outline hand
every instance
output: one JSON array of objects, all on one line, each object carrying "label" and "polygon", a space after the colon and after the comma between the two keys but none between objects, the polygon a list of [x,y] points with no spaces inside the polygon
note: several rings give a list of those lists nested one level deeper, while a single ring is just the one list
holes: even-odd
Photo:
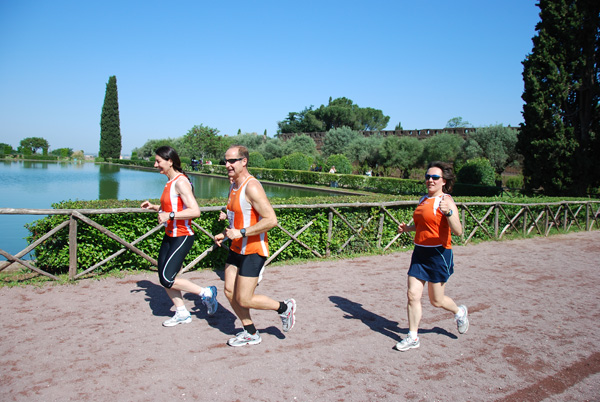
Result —
[{"label": "hand", "polygon": [[398,225],[398,233],[406,233],[410,231],[409,228],[409,226],[404,222],[403,222]]},{"label": "hand", "polygon": [[143,203],[142,201],[141,208],[148,209],[153,209],[153,205],[147,200],[146,199]]},{"label": "hand", "polygon": [[241,233],[239,229],[229,228],[228,227],[225,231],[225,236],[230,239],[235,239],[240,238],[242,237]]},{"label": "hand", "polygon": [[225,235],[222,233],[218,233],[214,238],[215,244],[219,247],[221,247],[222,243],[225,239]]},{"label": "hand", "polygon": [[166,224],[169,220],[169,212],[162,212],[162,211],[158,213],[158,220],[159,224]]},{"label": "hand", "polygon": [[219,215],[219,216],[218,220],[220,221],[227,220],[227,214],[225,212],[221,211]]},{"label": "hand", "polygon": [[443,195],[441,201],[440,200],[439,210],[445,215],[446,215],[452,210],[452,206],[453,202],[450,200],[452,200],[450,196]]}]

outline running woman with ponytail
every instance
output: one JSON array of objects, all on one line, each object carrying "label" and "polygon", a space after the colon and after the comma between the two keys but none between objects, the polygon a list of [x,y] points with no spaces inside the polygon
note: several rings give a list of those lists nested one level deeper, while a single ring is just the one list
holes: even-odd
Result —
[{"label": "running woman with ponytail", "polygon": [[140,204],[142,208],[151,209],[158,212],[158,222],[165,226],[165,234],[159,251],[158,268],[159,279],[176,308],[174,316],[163,322],[163,326],[169,327],[184,323],[191,323],[191,314],[186,308],[182,296],[182,291],[193,293],[200,296],[207,309],[208,315],[213,315],[218,308],[217,295],[217,288],[213,286],[203,288],[186,279],[175,278],[182,266],[184,260],[193,245],[195,235],[192,229],[191,220],[200,216],[200,210],[194,195],[192,186],[188,176],[183,172],[179,156],[173,148],[168,146],[161,146],[155,152],[155,162],[154,167],[161,173],[167,176],[168,180],[160,199],[160,205],[152,204],[147,200]]}]

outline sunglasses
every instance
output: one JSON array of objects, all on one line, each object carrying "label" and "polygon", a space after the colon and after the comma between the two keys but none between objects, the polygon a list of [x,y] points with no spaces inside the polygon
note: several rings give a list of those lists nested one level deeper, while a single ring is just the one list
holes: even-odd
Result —
[{"label": "sunglasses", "polygon": [[426,180],[433,179],[435,181],[436,181],[443,177],[439,175],[432,175],[426,174],[425,177]]},{"label": "sunglasses", "polygon": [[234,164],[234,163],[243,159],[245,158],[235,158],[233,159],[224,159],[224,161],[225,163]]}]

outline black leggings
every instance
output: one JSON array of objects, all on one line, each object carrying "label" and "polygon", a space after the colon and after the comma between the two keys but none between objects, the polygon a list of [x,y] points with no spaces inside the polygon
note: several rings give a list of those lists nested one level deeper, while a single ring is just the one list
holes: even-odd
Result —
[{"label": "black leggings", "polygon": [[158,271],[160,283],[166,288],[171,288],[174,282],[175,278],[181,267],[185,258],[189,252],[194,242],[194,235],[190,236],[170,237],[165,234],[160,248],[158,260]]}]

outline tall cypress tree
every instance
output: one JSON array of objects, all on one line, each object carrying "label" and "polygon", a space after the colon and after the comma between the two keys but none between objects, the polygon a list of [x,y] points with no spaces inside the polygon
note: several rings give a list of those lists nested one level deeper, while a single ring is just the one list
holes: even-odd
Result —
[{"label": "tall cypress tree", "polygon": [[110,76],[107,84],[104,102],[102,110],[100,126],[101,126],[100,141],[99,156],[103,158],[119,158],[121,153],[122,146],[121,141],[120,123],[118,101],[117,83],[116,76]]},{"label": "tall cypress tree", "polygon": [[523,110],[524,122],[521,126],[518,143],[519,152],[524,156],[523,170],[527,187],[531,189],[542,187],[545,193],[551,195],[583,195],[600,185],[600,165],[596,160],[600,152],[600,50],[600,2],[596,0],[539,0],[541,21],[535,26],[538,33],[533,39],[533,51],[523,62],[524,93],[522,97],[525,102]]}]

